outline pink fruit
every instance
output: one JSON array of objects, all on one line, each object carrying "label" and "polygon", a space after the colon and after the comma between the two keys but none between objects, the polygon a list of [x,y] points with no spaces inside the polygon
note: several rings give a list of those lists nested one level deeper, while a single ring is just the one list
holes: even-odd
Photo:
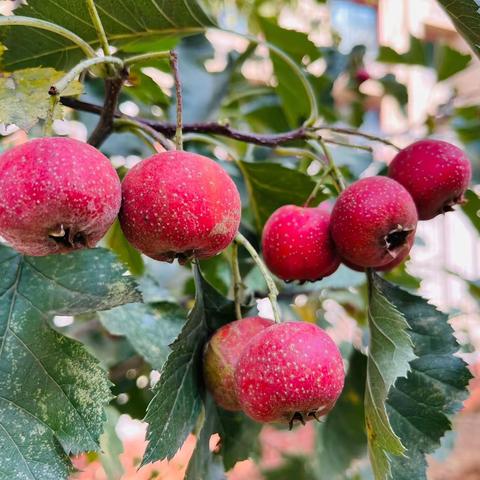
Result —
[{"label": "pink fruit", "polygon": [[355,74],[355,79],[359,85],[363,83],[371,78],[369,73],[366,69],[360,68],[362,69],[358,69]]},{"label": "pink fruit", "polygon": [[453,206],[464,201],[464,195],[471,179],[471,164],[465,153],[454,145],[443,141],[435,140],[421,140],[405,148],[398,153],[389,166],[389,176],[401,184],[409,191],[415,202],[420,220],[428,220],[439,214],[453,210]]},{"label": "pink fruit", "polygon": [[[393,269],[402,263],[407,257],[409,253],[407,250],[404,254],[400,255],[389,263],[385,265],[375,268],[376,271],[389,271]],[[365,268],[351,263],[346,260],[341,260],[346,266],[355,271],[361,272],[365,272]]]},{"label": "pink fruit", "polygon": [[199,258],[206,258],[214,256],[230,244],[238,230],[241,214],[241,203],[237,188],[226,172],[213,160],[197,154],[181,151],[170,151],[151,156],[133,167],[127,174],[122,185],[123,202],[119,217],[123,232],[130,243],[146,255],[155,259],[170,262],[177,258],[182,264],[194,257]]},{"label": "pink fruit", "polygon": [[121,197],[120,181],[115,170],[105,156],[90,145],[68,138],[51,137],[32,140],[24,144],[11,149],[0,156],[0,236],[4,237],[14,249],[26,255],[39,256],[65,252],[94,246],[102,238],[117,216],[120,207]]},{"label": "pink fruit", "polygon": [[330,214],[326,205],[320,206],[316,208],[300,207],[292,205],[286,205],[276,210],[268,220],[263,230],[262,243],[263,255],[267,266],[274,274],[286,281],[315,281],[331,274],[338,268],[340,261],[335,251],[334,245],[330,235]]},{"label": "pink fruit", "polygon": [[269,326],[273,325],[273,321],[259,317],[248,317],[225,325],[216,331],[205,346],[203,360],[203,368],[205,384],[215,400],[220,406],[227,410],[236,411],[241,410],[235,391],[234,384],[234,371],[240,355],[243,350],[249,341],[258,333]]},{"label": "pink fruit", "polygon": [[363,268],[370,267],[377,268],[389,264],[400,256],[404,258],[410,250],[413,244],[417,221],[417,212],[414,202],[407,190],[398,183],[390,178],[377,176],[359,180],[347,188],[339,197],[332,212],[331,225],[332,237],[339,255],[348,262]]},{"label": "pink fruit", "polygon": [[326,414],[332,409],[343,388],[345,375],[342,358],[338,348],[328,334],[314,324],[299,322],[288,322],[270,326],[256,335],[241,353],[235,372],[235,386],[238,399],[243,411],[252,418],[260,422],[280,422],[292,425],[295,420],[304,422]]}]

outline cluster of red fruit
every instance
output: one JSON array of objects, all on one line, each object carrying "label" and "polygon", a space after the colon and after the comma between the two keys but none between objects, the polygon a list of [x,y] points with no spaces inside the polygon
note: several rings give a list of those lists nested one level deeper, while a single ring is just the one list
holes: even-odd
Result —
[{"label": "cluster of red fruit", "polygon": [[389,166],[389,177],[375,176],[358,180],[341,193],[331,211],[329,204],[324,203],[315,208],[286,205],[274,212],[267,222],[263,231],[262,246],[265,261],[270,270],[285,281],[315,281],[333,273],[342,262],[354,270],[362,271],[366,268],[389,270],[401,263],[408,255],[413,243],[418,220],[427,220],[452,209],[455,204],[463,202],[465,193],[471,178],[471,168],[469,160],[463,151],[446,142],[434,140],[421,140],[400,151]]},{"label": "cluster of red fruit", "polygon": [[270,320],[259,317],[249,317],[229,323],[217,330],[205,347],[204,356],[204,376],[207,387],[218,404],[227,410],[242,411],[255,420],[261,422],[271,422],[288,423],[291,428],[295,420],[303,423],[327,414],[333,407],[343,388],[344,382],[344,369],[341,355],[335,343],[322,329],[313,324],[302,322],[288,322],[276,324]]},{"label": "cluster of red fruit", "polygon": [[90,145],[68,138],[49,137],[30,141],[0,155],[0,235],[14,248],[25,255],[40,256],[66,252],[96,245],[105,234],[118,215],[123,230],[128,240],[143,253],[155,259],[172,262],[176,257],[182,263],[193,257],[204,258],[216,255],[231,243],[239,227],[241,212],[240,196],[231,178],[215,161],[199,155],[178,151],[161,153],[141,161],[128,172],[122,183],[107,157]]}]

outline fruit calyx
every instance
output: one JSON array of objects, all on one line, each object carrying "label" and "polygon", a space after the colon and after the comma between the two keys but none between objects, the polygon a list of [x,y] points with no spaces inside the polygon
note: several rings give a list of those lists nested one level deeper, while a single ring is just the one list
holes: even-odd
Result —
[{"label": "fruit calyx", "polygon": [[[305,415],[301,412],[296,411],[293,415],[290,420],[288,424],[289,426],[289,430],[293,430],[294,423],[295,421],[299,421],[304,427],[306,425],[306,421],[312,420],[313,419],[320,423],[321,423],[321,421],[317,415],[318,411],[309,412]],[[307,417],[305,421],[305,416]]]},{"label": "fruit calyx", "polygon": [[48,236],[55,242],[60,245],[67,248],[71,248],[72,250],[77,249],[88,248],[88,242],[86,234],[83,232],[75,232],[72,228],[68,227],[65,228],[63,224],[60,224],[57,228],[49,232]]},{"label": "fruit calyx", "polygon": [[388,253],[392,258],[396,258],[402,249],[407,242],[408,237],[415,231],[415,227],[409,226],[405,227],[401,225],[397,225],[395,229],[391,230],[384,238],[384,244],[386,249]]},{"label": "fruit calyx", "polygon": [[190,261],[195,257],[195,250],[192,249],[181,252],[170,251],[165,253],[161,255],[161,260],[172,264],[174,260],[177,259],[180,265],[184,265]]}]

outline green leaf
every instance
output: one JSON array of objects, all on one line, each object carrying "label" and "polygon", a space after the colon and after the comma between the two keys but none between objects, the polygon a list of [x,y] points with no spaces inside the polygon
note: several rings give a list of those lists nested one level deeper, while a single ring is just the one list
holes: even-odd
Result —
[{"label": "green leaf", "polygon": [[[253,421],[240,412],[232,412],[226,411],[216,405],[211,396],[207,395],[205,402],[205,420],[198,438],[197,444],[189,464],[186,480],[209,480],[217,478],[225,478],[223,472],[231,469],[239,461],[245,460],[255,453],[259,453],[259,443],[258,436],[262,427],[259,423]],[[210,437],[215,433],[219,434],[218,452],[211,452],[209,448]]]},{"label": "green leaf", "polygon": [[390,458],[391,464],[392,478],[396,480],[407,480],[411,479],[426,480],[426,466],[425,455],[439,449],[441,439],[451,427],[449,416],[459,411],[463,401],[467,396],[467,384],[472,377],[464,361],[455,355],[459,348],[452,328],[448,322],[448,317],[429,304],[422,298],[406,292],[384,281],[376,281],[382,296],[404,315],[409,327],[409,335],[413,341],[416,358],[410,362],[410,370],[405,378],[399,378],[389,393],[387,401],[387,410],[392,428],[399,437],[406,448],[405,454],[407,458],[395,456]]},{"label": "green leaf", "polygon": [[[303,93],[304,89],[300,81],[297,76],[293,74],[291,68],[280,58],[272,51],[271,58],[278,83],[276,90],[282,101],[283,107],[286,115],[289,119],[291,125],[296,126],[308,117],[310,107],[308,100]],[[279,48],[291,57],[297,64],[302,65],[302,59],[308,55],[310,63],[321,57],[321,52],[309,38],[306,33],[296,31],[282,28],[275,22],[262,17],[258,17],[258,21],[267,41]]]},{"label": "green leaf", "polygon": [[345,471],[351,464],[353,460],[363,457],[366,453],[367,447],[367,438],[365,429],[364,410],[364,400],[367,364],[367,357],[355,350],[349,360],[350,366],[345,382],[345,387],[333,410],[329,414],[323,424],[319,424],[317,438],[317,448],[318,480],[333,480],[342,479]]},{"label": "green leaf", "polygon": [[119,418],[119,414],[113,407],[108,407],[106,410],[106,417],[107,419],[104,426],[104,430],[100,438],[100,445],[101,451],[99,458],[107,476],[108,480],[121,480],[124,470],[119,457],[124,451],[122,442],[117,435],[115,428]]},{"label": "green leaf", "polygon": [[[235,64],[234,55],[228,55],[227,64],[221,72],[213,73],[207,71],[205,67],[205,61],[215,56],[215,50],[209,41],[202,34],[184,38],[177,50],[179,58],[179,68],[182,81],[183,117],[185,122],[194,122],[205,121],[216,116],[222,100],[226,93]],[[175,120],[175,103],[173,102],[169,113],[172,120]]]},{"label": "green leaf", "polygon": [[437,73],[438,81],[442,81],[465,69],[471,63],[472,56],[468,54],[463,54],[447,45],[437,45],[435,48],[435,62]]},{"label": "green leaf", "polygon": [[122,306],[103,312],[99,313],[100,321],[111,334],[125,336],[134,348],[153,368],[160,370],[164,364],[170,352],[170,345],[178,335],[185,320],[184,311],[176,304],[165,302],[154,304],[148,304],[136,303]]},{"label": "green leaf", "polygon": [[[138,42],[144,42],[149,36],[153,39],[177,34],[182,35],[200,32],[207,26],[212,26],[213,22],[208,16],[198,0],[175,1],[157,0],[96,0],[95,3],[109,40],[116,48],[126,47],[130,49]],[[70,68],[83,58],[83,52],[68,40],[54,33],[27,27],[14,26],[1,28],[3,35],[0,39],[8,49],[3,56],[3,68],[9,71],[32,66],[49,66],[62,69]],[[97,35],[87,9],[86,2],[74,0],[29,0],[28,5],[23,5],[15,10],[16,14],[50,21],[71,30],[93,46],[98,47]]]},{"label": "green leaf", "polygon": [[408,101],[408,91],[405,85],[397,81],[395,75],[391,74],[388,74],[378,80],[382,85],[384,89],[384,92],[386,95],[390,95],[394,97],[402,107],[406,105]]},{"label": "green leaf", "polygon": [[429,62],[428,58],[429,54],[427,46],[423,41],[413,36],[410,36],[410,46],[408,51],[401,54],[389,47],[385,46],[380,47],[377,61],[390,64],[400,64],[417,65],[428,66]]},{"label": "green leaf", "polygon": [[160,378],[154,390],[154,397],[148,407],[146,420],[149,424],[147,433],[148,445],[141,465],[167,458],[171,459],[182,445],[194,427],[201,411],[204,388],[202,380],[202,353],[204,344],[211,333],[222,325],[235,319],[234,304],[221,295],[203,279],[200,270],[195,267],[195,284],[196,288],[195,303],[186,323],[172,346],[172,350],[162,370]]},{"label": "green leaf", "polygon": [[[288,204],[303,205],[315,186],[315,181],[310,177],[296,170],[290,169],[276,163],[258,162],[254,163],[241,161],[238,164],[242,172],[247,188],[249,194],[250,206],[254,214],[258,231],[261,231],[266,221],[273,212],[282,205]],[[320,193],[316,199],[316,205],[327,197]]]},{"label": "green leaf", "polygon": [[66,478],[70,465],[67,454],[98,449],[98,442],[104,420],[104,408],[111,398],[107,374],[79,343],[62,336],[49,327],[48,321],[55,315],[70,315],[105,309],[124,303],[141,300],[132,277],[124,276],[124,268],[107,249],[84,250],[65,255],[55,255],[44,257],[25,257],[4,246],[0,246],[0,263],[3,267],[0,282],[0,442],[3,452],[0,458],[0,479],[55,480]]},{"label": "green leaf", "polygon": [[475,192],[471,190],[467,190],[465,197],[467,201],[462,207],[463,212],[467,215],[471,222],[478,232],[480,232],[480,198]]},{"label": "green leaf", "polygon": [[399,438],[392,429],[385,407],[385,403],[390,390],[398,377],[406,376],[409,369],[409,362],[415,358],[412,342],[407,332],[408,324],[404,316],[384,295],[382,291],[383,282],[377,274],[372,272],[368,274],[369,282],[369,309],[368,313],[370,332],[370,340],[367,373],[367,381],[365,399],[365,416],[368,439],[370,460],[377,480],[390,478],[390,464],[389,459],[393,455],[403,455],[405,449]]},{"label": "green leaf", "polygon": [[475,53],[480,57],[480,14],[478,0],[438,0],[439,3],[445,10],[448,13],[460,34],[464,37],[471,46]]},{"label": "green leaf", "polygon": [[[29,69],[18,70],[11,74],[5,73],[0,73],[0,103],[2,107],[0,111],[0,123],[13,124],[24,130],[28,131],[40,120],[46,119],[50,106],[51,98],[48,93],[49,88],[65,74],[50,68],[27,68]],[[72,81],[63,94],[67,96],[82,94],[83,85],[77,81]],[[55,109],[54,119],[63,119],[63,107],[58,105]]]},{"label": "green leaf", "polygon": [[144,263],[140,253],[128,242],[121,229],[119,221],[117,219],[107,233],[105,240],[106,240],[106,244],[111,250],[115,252],[121,261],[128,267],[130,272],[134,275],[142,275],[145,269]]},{"label": "green leaf", "polygon": [[217,453],[210,451],[210,439],[213,434],[217,432],[219,420],[217,414],[217,409],[212,399],[208,395],[205,408],[205,420],[200,432],[193,454],[189,462],[187,471],[185,476],[185,480],[222,480],[226,479],[221,456]]}]

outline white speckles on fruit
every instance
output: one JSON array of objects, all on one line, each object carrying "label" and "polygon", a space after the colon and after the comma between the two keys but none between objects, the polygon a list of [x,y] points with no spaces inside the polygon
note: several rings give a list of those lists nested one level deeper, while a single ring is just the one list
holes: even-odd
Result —
[{"label": "white speckles on fruit", "polygon": [[286,205],[276,210],[267,221],[264,228],[262,238],[262,251],[267,266],[274,274],[286,281],[296,280],[301,281],[315,281],[331,274],[338,268],[340,261],[330,236],[330,214],[324,206],[314,208],[300,207],[292,205]]},{"label": "white speckles on fruit", "polygon": [[339,255],[348,263],[361,268],[386,266],[399,257],[405,258],[413,244],[418,217],[414,202],[407,190],[395,181],[387,177],[376,176],[359,180],[348,187],[339,197],[332,212],[331,225],[332,237]]},{"label": "white speckles on fruit", "polygon": [[101,239],[113,222],[119,211],[121,198],[120,181],[114,169],[106,157],[92,146],[69,138],[57,137],[51,137],[33,140],[5,152],[0,158],[0,233],[15,249],[24,254],[36,256],[67,252],[76,249],[94,246]]},{"label": "white speckles on fruit", "polygon": [[241,213],[240,197],[235,185],[226,172],[213,160],[190,152],[176,151],[157,154],[142,161],[130,170],[123,181],[122,188],[123,203],[119,218],[126,237],[133,245],[145,254],[158,260],[171,261],[176,258],[183,262],[194,256],[198,258],[208,258],[218,253],[227,247],[233,239],[238,229]]},{"label": "white speckles on fruit", "polygon": [[437,140],[420,140],[400,151],[389,166],[389,176],[404,186],[410,193],[416,204],[420,220],[428,220],[439,214],[452,210],[453,205],[464,202],[464,194],[471,179],[471,167],[469,159],[463,151],[449,143]]},{"label": "white speckles on fruit", "polygon": [[235,373],[235,387],[240,405],[246,414],[257,421],[290,423],[294,417],[301,422],[315,418],[309,414],[317,412],[327,413],[334,405],[343,388],[344,378],[343,362],[338,348],[328,335],[316,325],[300,322],[287,322],[270,326],[256,335],[242,352]]}]

